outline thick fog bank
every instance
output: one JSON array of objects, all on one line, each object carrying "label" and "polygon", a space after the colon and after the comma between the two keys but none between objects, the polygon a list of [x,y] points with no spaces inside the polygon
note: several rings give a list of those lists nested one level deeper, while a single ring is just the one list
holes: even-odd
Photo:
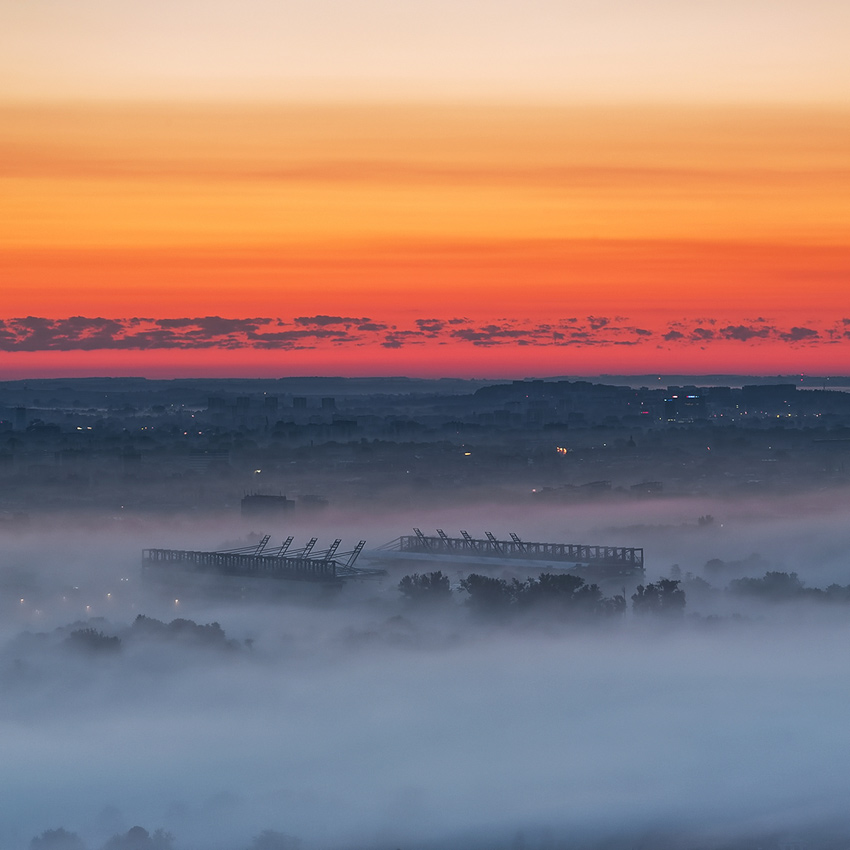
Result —
[{"label": "thick fog bank", "polygon": [[[310,638],[308,617],[284,623],[266,624],[263,645],[217,653],[198,646],[139,646],[109,655],[77,653],[65,646],[3,656],[4,699],[0,719],[7,789],[0,826],[3,847],[25,846],[25,839],[60,824],[95,841],[138,823],[171,829],[182,847],[241,847],[260,829],[272,828],[300,837],[307,847],[380,846],[432,840],[462,832],[507,835],[532,826],[602,837],[614,828],[710,830],[722,824],[734,833],[762,826],[798,828],[842,818],[846,810],[849,674],[844,660],[850,626],[813,627],[791,633],[751,623],[715,630],[627,625],[615,632],[571,632],[548,637],[495,630],[434,649],[399,644],[392,639],[346,642],[347,630],[332,636],[337,652],[291,652],[286,648]],[[102,822],[106,810],[114,812],[109,826]]]},{"label": "thick fog bank", "polygon": [[139,559],[142,546],[216,547],[263,531],[298,535],[382,543],[414,526],[517,533],[525,539],[646,546],[647,581],[667,574],[671,565],[707,578],[719,594],[737,575],[735,566],[704,569],[709,560],[744,561],[757,551],[769,569],[794,569],[808,585],[850,584],[847,528],[834,496],[806,501],[658,501],[509,513],[477,505],[464,514],[357,516],[327,513],[281,531],[218,518],[159,524],[144,519],[133,525],[95,518],[0,538],[0,740],[5,796],[0,812],[0,847],[24,850],[32,837],[60,826],[79,835],[91,850],[138,824],[173,832],[175,850],[245,850],[264,829],[299,838],[302,850],[346,848],[602,846],[647,835],[686,836],[693,847],[767,833],[796,834],[826,825],[850,835],[845,796],[850,774],[848,729],[850,605],[770,605],[769,600],[724,596],[716,618],[702,618],[696,592],[678,620],[626,615],[580,624],[477,619],[456,590],[443,608],[408,605],[396,588],[401,574],[327,593],[304,587],[290,598],[190,592],[178,598],[140,580]]}]

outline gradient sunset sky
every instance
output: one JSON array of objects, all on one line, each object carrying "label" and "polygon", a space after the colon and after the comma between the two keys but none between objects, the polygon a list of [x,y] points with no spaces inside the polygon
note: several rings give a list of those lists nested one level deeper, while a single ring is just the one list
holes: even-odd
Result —
[{"label": "gradient sunset sky", "polygon": [[206,0],[0,0],[0,378],[58,375],[444,375],[500,377],[616,373],[850,374],[850,4],[845,0],[489,0]]}]

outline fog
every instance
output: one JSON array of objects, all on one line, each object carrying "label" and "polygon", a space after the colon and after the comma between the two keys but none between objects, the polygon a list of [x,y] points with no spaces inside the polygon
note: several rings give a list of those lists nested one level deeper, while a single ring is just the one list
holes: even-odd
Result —
[{"label": "fog", "polygon": [[[846,710],[850,697],[846,647],[850,632],[850,604],[748,597],[727,590],[736,578],[795,571],[807,588],[850,584],[845,490],[790,497],[657,499],[523,508],[481,501],[448,510],[328,511],[287,518],[285,529],[215,513],[158,518],[91,512],[45,515],[25,529],[0,533],[0,735],[5,793],[0,815],[0,847],[24,850],[35,836],[60,827],[77,834],[90,850],[137,825],[172,833],[175,850],[246,850],[265,829],[277,832],[275,847],[336,848],[715,846],[807,834],[850,835],[845,790],[850,780]],[[418,565],[328,591],[298,583],[216,588],[185,582],[176,589],[141,577],[141,549],[154,546],[212,550],[272,535],[271,547],[291,533],[299,546],[318,535],[317,549],[342,536],[343,550],[366,538],[371,549],[415,527],[501,537],[645,547],[648,582],[677,575],[689,597],[680,618],[640,617],[630,605],[624,616],[572,623],[550,618],[483,618],[473,615],[457,582],[472,570],[456,562],[440,565],[454,586],[451,600],[439,606],[416,606],[399,594],[398,579]],[[160,627],[177,619],[220,624],[220,632]],[[86,644],[86,628],[100,636]]]}]

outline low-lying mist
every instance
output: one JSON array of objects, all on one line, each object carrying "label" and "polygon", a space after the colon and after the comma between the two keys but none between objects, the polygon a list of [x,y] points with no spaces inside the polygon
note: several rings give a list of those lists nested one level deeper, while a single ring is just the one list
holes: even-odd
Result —
[{"label": "low-lying mist", "polygon": [[[850,604],[743,594],[728,589],[736,578],[794,571],[807,588],[850,583],[842,493],[799,500],[653,500],[518,511],[484,504],[428,514],[345,515],[329,510],[276,529],[215,516],[160,521],[89,515],[45,518],[28,531],[0,536],[0,736],[6,789],[0,815],[0,847],[25,850],[34,836],[62,827],[93,850],[137,825],[171,832],[175,850],[248,850],[265,829],[276,847],[335,848],[728,846],[753,838],[795,836],[824,830],[850,837],[844,790],[850,780],[845,717],[850,689],[845,647],[850,636]],[[298,584],[281,593],[244,583],[217,590],[143,582],[139,565],[143,546],[215,549],[272,533],[272,544],[293,533],[299,546],[312,536],[378,545],[416,526],[456,534],[460,523],[475,536],[516,532],[522,539],[645,547],[648,581],[677,576],[689,595],[683,616],[640,616],[630,603],[624,615],[568,622],[553,616],[476,616],[457,584],[470,568],[445,565],[454,593],[440,605],[414,605],[397,590],[405,569],[330,591]]]}]

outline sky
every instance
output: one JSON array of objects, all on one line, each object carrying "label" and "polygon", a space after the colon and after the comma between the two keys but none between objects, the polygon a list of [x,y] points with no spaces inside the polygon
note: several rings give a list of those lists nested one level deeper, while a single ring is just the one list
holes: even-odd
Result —
[{"label": "sky", "polygon": [[452,375],[476,377],[667,372],[776,374],[849,372],[850,309],[844,296],[850,282],[850,6],[842,0],[713,0],[561,0],[466,2],[365,0],[146,2],[0,0],[0,373],[9,378],[45,375]]}]

